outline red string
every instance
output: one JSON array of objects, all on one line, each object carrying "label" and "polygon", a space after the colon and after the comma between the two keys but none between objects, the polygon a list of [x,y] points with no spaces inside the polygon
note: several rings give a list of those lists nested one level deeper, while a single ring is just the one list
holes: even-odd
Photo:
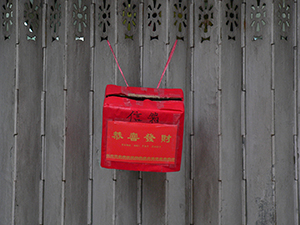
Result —
[{"label": "red string", "polygon": [[[157,90],[158,89],[160,85],[165,73],[168,66],[171,60],[175,50],[177,43],[178,39],[177,41],[177,38],[174,44],[170,53],[169,57],[162,74],[159,82],[157,86]],[[118,67],[121,74],[124,80],[126,85],[127,85],[127,87],[129,86],[122,71],[117,59],[110,43],[108,39],[107,42],[113,55]]]},{"label": "red string", "polygon": [[108,39],[107,42],[113,55],[118,67],[121,74],[124,80],[126,85],[127,85],[127,88],[129,86],[122,71],[117,59],[110,43]]},{"label": "red string", "polygon": [[164,75],[168,66],[170,62],[176,47],[178,39],[177,41],[177,38],[174,44],[169,57],[164,69],[159,82],[157,86],[158,89],[160,85]]}]

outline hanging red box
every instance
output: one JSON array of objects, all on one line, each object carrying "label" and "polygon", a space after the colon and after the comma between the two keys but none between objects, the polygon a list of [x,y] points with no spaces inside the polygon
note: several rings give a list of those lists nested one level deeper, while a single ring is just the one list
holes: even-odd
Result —
[{"label": "hanging red box", "polygon": [[181,89],[160,89],[132,87],[123,87],[109,84],[106,88],[105,98],[103,108],[102,141],[101,166],[106,168],[117,169],[143,171],[166,172],[172,172],[179,171],[181,162],[184,122],[184,97]]}]

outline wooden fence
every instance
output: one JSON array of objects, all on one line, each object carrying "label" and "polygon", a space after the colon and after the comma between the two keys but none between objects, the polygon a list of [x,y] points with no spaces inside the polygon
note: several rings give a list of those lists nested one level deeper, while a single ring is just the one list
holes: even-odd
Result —
[{"label": "wooden fence", "polygon": [[[51,224],[156,225],[160,224],[179,225],[183,224],[264,225],[274,224],[283,225],[299,224],[299,173],[298,120],[299,114],[298,79],[300,59],[297,47],[299,34],[300,8],[297,0],[113,0],[23,0],[0,0],[1,23],[0,46],[0,224]],[[107,43],[107,38],[111,42],[123,71],[130,86],[156,87],[173,43],[178,40],[177,47],[161,87],[181,87],[185,94],[185,131],[181,172],[171,173],[138,172],[104,169],[100,167],[102,108],[106,84],[125,85]]]}]

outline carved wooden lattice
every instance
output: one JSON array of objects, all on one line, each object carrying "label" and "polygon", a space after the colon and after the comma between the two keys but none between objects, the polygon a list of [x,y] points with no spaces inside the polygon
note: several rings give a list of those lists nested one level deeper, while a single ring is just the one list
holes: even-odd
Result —
[{"label": "carved wooden lattice", "polygon": [[173,16],[175,21],[174,24],[175,25],[177,29],[177,33],[176,38],[183,41],[184,39],[183,33],[186,28],[187,28],[187,24],[188,10],[187,6],[182,3],[182,0],[180,0],[174,4],[174,9],[173,14],[174,12],[174,16]]},{"label": "carved wooden lattice", "polygon": [[99,8],[98,19],[98,25],[100,29],[101,37],[101,41],[106,40],[108,39],[107,32],[111,25],[111,20],[110,22],[111,16],[111,5],[107,2],[109,1],[105,0],[101,2],[98,8]]},{"label": "carved wooden lattice", "polygon": [[203,4],[199,7],[199,12],[198,16],[199,28],[201,29],[202,33],[201,39],[201,43],[205,41],[210,41],[210,29],[214,24],[214,7],[213,3],[209,0],[204,0]]},{"label": "carved wooden lattice", "polygon": [[50,5],[50,14],[49,14],[51,37],[52,35],[52,41],[59,40],[59,36],[58,33],[59,29],[61,26],[62,20],[61,22],[62,14],[62,8],[61,4],[59,0],[54,0],[53,5]]},{"label": "carved wooden lattice", "polygon": [[88,6],[84,4],[85,3],[81,0],[78,0],[77,2],[73,4],[73,24],[75,28],[75,40],[80,41],[84,41],[85,39],[84,35],[83,34],[84,29],[87,29],[89,25],[89,13]]},{"label": "carved wooden lattice", "polygon": [[285,0],[281,0],[276,4],[277,8],[277,13],[278,25],[281,29],[280,30],[280,39],[282,40],[286,40],[286,42],[288,38],[287,34],[290,29],[291,25],[291,8],[289,3]]},{"label": "carved wooden lattice", "polygon": [[266,7],[267,7],[266,3],[263,3],[259,0],[257,0],[255,5],[251,5],[251,12],[250,16],[251,22],[250,26],[253,28],[254,32],[253,39],[254,41],[258,40],[263,39],[262,32],[263,27],[266,25],[266,16],[267,18]]},{"label": "carved wooden lattice", "polygon": [[151,31],[150,40],[158,39],[159,37],[157,33],[160,26],[161,26],[162,22],[161,17],[162,19],[162,5],[159,1],[155,0],[152,0],[150,4],[149,4],[147,8],[148,12],[147,14],[148,22],[148,27],[149,27]]},{"label": "carved wooden lattice", "polygon": [[24,3],[24,23],[22,23],[26,26],[27,34],[27,40],[34,41],[36,41],[37,37],[37,33],[39,28],[40,28],[41,19],[40,10],[41,12],[40,6],[40,2],[36,0],[29,0]]},{"label": "carved wooden lattice", "polygon": [[1,8],[2,10],[1,15],[2,13],[2,29],[4,36],[4,40],[10,39],[11,31],[12,33],[13,21],[13,13],[14,15],[13,8],[13,4],[11,0],[6,0],[4,4],[3,4]]},{"label": "carved wooden lattice", "polygon": [[236,31],[239,26],[240,21],[239,20],[239,8],[237,3],[233,0],[231,0],[226,3],[226,9],[225,14],[226,24],[229,30],[230,34],[229,36],[228,34],[228,40],[234,40],[236,39],[235,34],[236,36]]},{"label": "carved wooden lattice", "polygon": [[121,14],[122,18],[121,17],[123,26],[124,24],[125,30],[125,39],[129,39],[133,40],[134,33],[136,32],[138,25],[138,12],[137,14],[138,9],[138,5],[133,2],[135,1],[128,0],[124,2],[123,1]]}]

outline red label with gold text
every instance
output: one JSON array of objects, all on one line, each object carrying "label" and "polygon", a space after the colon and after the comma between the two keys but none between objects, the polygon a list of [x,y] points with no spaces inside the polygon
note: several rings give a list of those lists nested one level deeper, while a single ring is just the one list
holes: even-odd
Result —
[{"label": "red label with gold text", "polygon": [[107,144],[106,159],[112,161],[132,162],[139,163],[144,163],[175,164],[176,136],[177,138],[177,125],[170,125],[155,123],[140,123],[130,122],[112,121],[108,121],[107,128]]}]

